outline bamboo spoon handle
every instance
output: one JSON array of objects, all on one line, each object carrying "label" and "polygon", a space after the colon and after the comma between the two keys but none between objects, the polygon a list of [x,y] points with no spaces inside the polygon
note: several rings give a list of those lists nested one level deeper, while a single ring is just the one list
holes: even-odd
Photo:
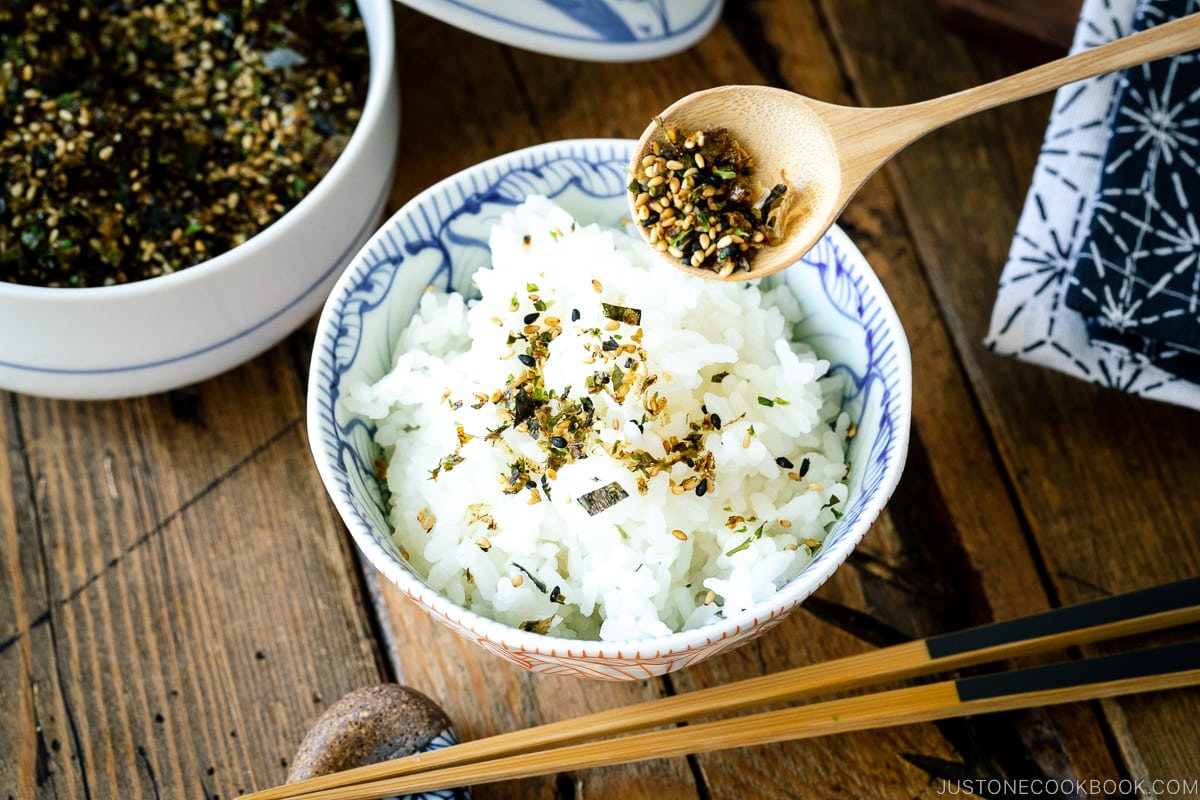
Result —
[{"label": "bamboo spoon handle", "polygon": [[[944,96],[906,105],[872,109],[854,108],[814,103],[842,151],[845,165],[860,164],[869,170],[861,176],[864,181],[879,164],[923,135],[969,115],[1050,91],[1072,82],[1119,70],[1200,47],[1200,12],[1189,15],[1081,52],[984,84]],[[856,188],[856,181],[848,181],[847,188]]]}]

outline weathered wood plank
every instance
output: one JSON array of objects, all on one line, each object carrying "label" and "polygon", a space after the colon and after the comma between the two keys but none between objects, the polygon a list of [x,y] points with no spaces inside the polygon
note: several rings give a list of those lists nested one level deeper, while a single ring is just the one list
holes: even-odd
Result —
[{"label": "weathered wood plank", "polygon": [[1038,63],[1065,54],[1071,43],[1081,3],[1076,0],[927,0],[945,26],[986,47],[1014,56],[1023,62]]},{"label": "weathered wood plank", "polygon": [[303,436],[303,397],[293,350],[286,344],[250,365],[185,392],[115,403],[67,403],[6,395],[3,507],[22,509],[10,536],[5,573],[6,600],[14,610],[13,638],[0,657],[19,663],[3,693],[17,726],[1,728],[3,749],[23,755],[5,763],[18,797],[226,797],[283,779],[286,761],[317,712],[349,689],[381,679],[380,666],[354,582],[354,555],[322,494]]},{"label": "weathered wood plank", "polygon": [[[0,550],[0,674],[6,677],[0,681],[0,742],[8,756],[0,761],[0,790],[17,797],[32,797],[49,779],[63,741],[46,736],[41,720],[65,719],[58,662],[53,651],[43,554],[37,540],[37,518],[32,502],[34,491],[19,431],[20,419],[15,398],[3,396],[0,430],[5,446],[0,453],[0,534],[5,538]],[[85,789],[83,774],[76,768],[64,771],[60,778],[66,796],[77,795]]]}]

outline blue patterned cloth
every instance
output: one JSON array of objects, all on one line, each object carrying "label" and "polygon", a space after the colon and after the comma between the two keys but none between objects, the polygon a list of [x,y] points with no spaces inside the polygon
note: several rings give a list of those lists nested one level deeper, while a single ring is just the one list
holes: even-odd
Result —
[{"label": "blue patterned cloth", "polygon": [[[1200,205],[1200,57],[1194,52],[1128,69],[1117,93],[1115,112],[1091,222],[1079,254],[1066,300],[1068,306],[1083,314],[1091,341],[1121,348],[1193,383],[1200,381],[1200,233],[1195,206]],[[1134,27],[1138,31],[1198,10],[1200,0],[1142,0]]]},{"label": "blue patterned cloth", "polygon": [[[1051,367],[1076,377],[1146,397],[1200,408],[1200,229],[1193,206],[1200,201],[1200,65],[1194,52],[1073,84],[1058,91],[1031,186],[1001,279],[986,343],[995,352]],[[1078,52],[1183,14],[1200,12],[1200,0],[1085,0],[1071,51]]]}]

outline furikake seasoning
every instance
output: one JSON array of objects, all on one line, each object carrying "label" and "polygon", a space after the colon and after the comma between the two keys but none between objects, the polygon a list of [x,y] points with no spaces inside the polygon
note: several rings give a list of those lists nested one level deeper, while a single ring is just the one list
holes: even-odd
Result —
[{"label": "furikake seasoning", "polygon": [[[552,341],[581,316],[578,310],[571,310],[566,324],[542,297],[536,284],[527,284],[524,293],[514,293],[509,305],[513,320],[522,323],[507,332],[505,359],[516,357],[522,368],[507,378],[504,387],[466,399],[442,398],[455,409],[468,401],[474,409],[493,403],[502,425],[487,433],[484,440],[511,453],[506,470],[496,476],[504,494],[527,494],[530,505],[542,502],[543,494],[549,499],[559,468],[601,452],[635,474],[638,494],[648,494],[650,480],[682,462],[692,474],[680,479],[670,478],[671,493],[695,492],[700,497],[715,485],[715,456],[705,443],[706,435],[721,428],[721,418],[702,407],[702,414],[688,424],[687,434],[667,437],[662,442],[665,455],[657,455],[621,442],[606,446],[600,431],[619,420],[598,416],[593,397],[604,394],[616,405],[640,409],[639,428],[655,420],[668,424],[667,399],[656,390],[660,375],[650,371],[648,355],[642,345],[642,309],[602,302],[603,326],[582,329],[590,339],[587,358],[594,369],[581,387],[566,386],[561,392],[545,387],[544,372]],[[611,482],[582,495],[576,502],[592,517],[629,497],[619,483]],[[474,437],[459,428],[457,450],[447,454],[428,472],[431,480],[456,467],[463,459],[458,450]],[[517,454],[505,436],[508,431],[534,440],[545,456],[542,463]],[[491,517],[481,510],[473,512],[475,522],[492,523]],[[591,281],[597,294],[605,291],[600,280]],[[491,320],[500,327],[510,323],[496,316]]]},{"label": "furikake seasoning", "polygon": [[0,281],[52,287],[85,287],[131,282],[184,269],[234,247],[275,221],[303,197],[335,161],[359,118],[368,83],[369,59],[364,28],[353,1],[300,3],[295,0],[6,0],[0,7],[0,170]]},{"label": "furikake seasoning", "polygon": [[651,150],[637,166],[629,186],[638,223],[647,230],[649,244],[692,268],[716,272],[726,278],[736,270],[749,270],[754,253],[778,240],[781,212],[787,192],[787,184],[778,183],[763,195],[756,187],[753,159],[725,128],[686,132],[663,126],[663,136],[652,143]]}]

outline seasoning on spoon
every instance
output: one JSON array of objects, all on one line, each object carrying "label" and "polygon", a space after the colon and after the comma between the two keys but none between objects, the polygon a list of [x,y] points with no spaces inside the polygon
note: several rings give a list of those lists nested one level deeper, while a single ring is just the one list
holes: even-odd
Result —
[{"label": "seasoning on spoon", "polygon": [[778,183],[763,195],[754,178],[754,160],[726,128],[686,132],[665,126],[658,120],[664,136],[651,144],[651,151],[642,158],[628,187],[634,196],[633,207],[638,224],[647,229],[649,244],[688,266],[727,277],[737,270],[749,271],[753,253],[781,239],[784,206],[789,199],[787,183]]}]

